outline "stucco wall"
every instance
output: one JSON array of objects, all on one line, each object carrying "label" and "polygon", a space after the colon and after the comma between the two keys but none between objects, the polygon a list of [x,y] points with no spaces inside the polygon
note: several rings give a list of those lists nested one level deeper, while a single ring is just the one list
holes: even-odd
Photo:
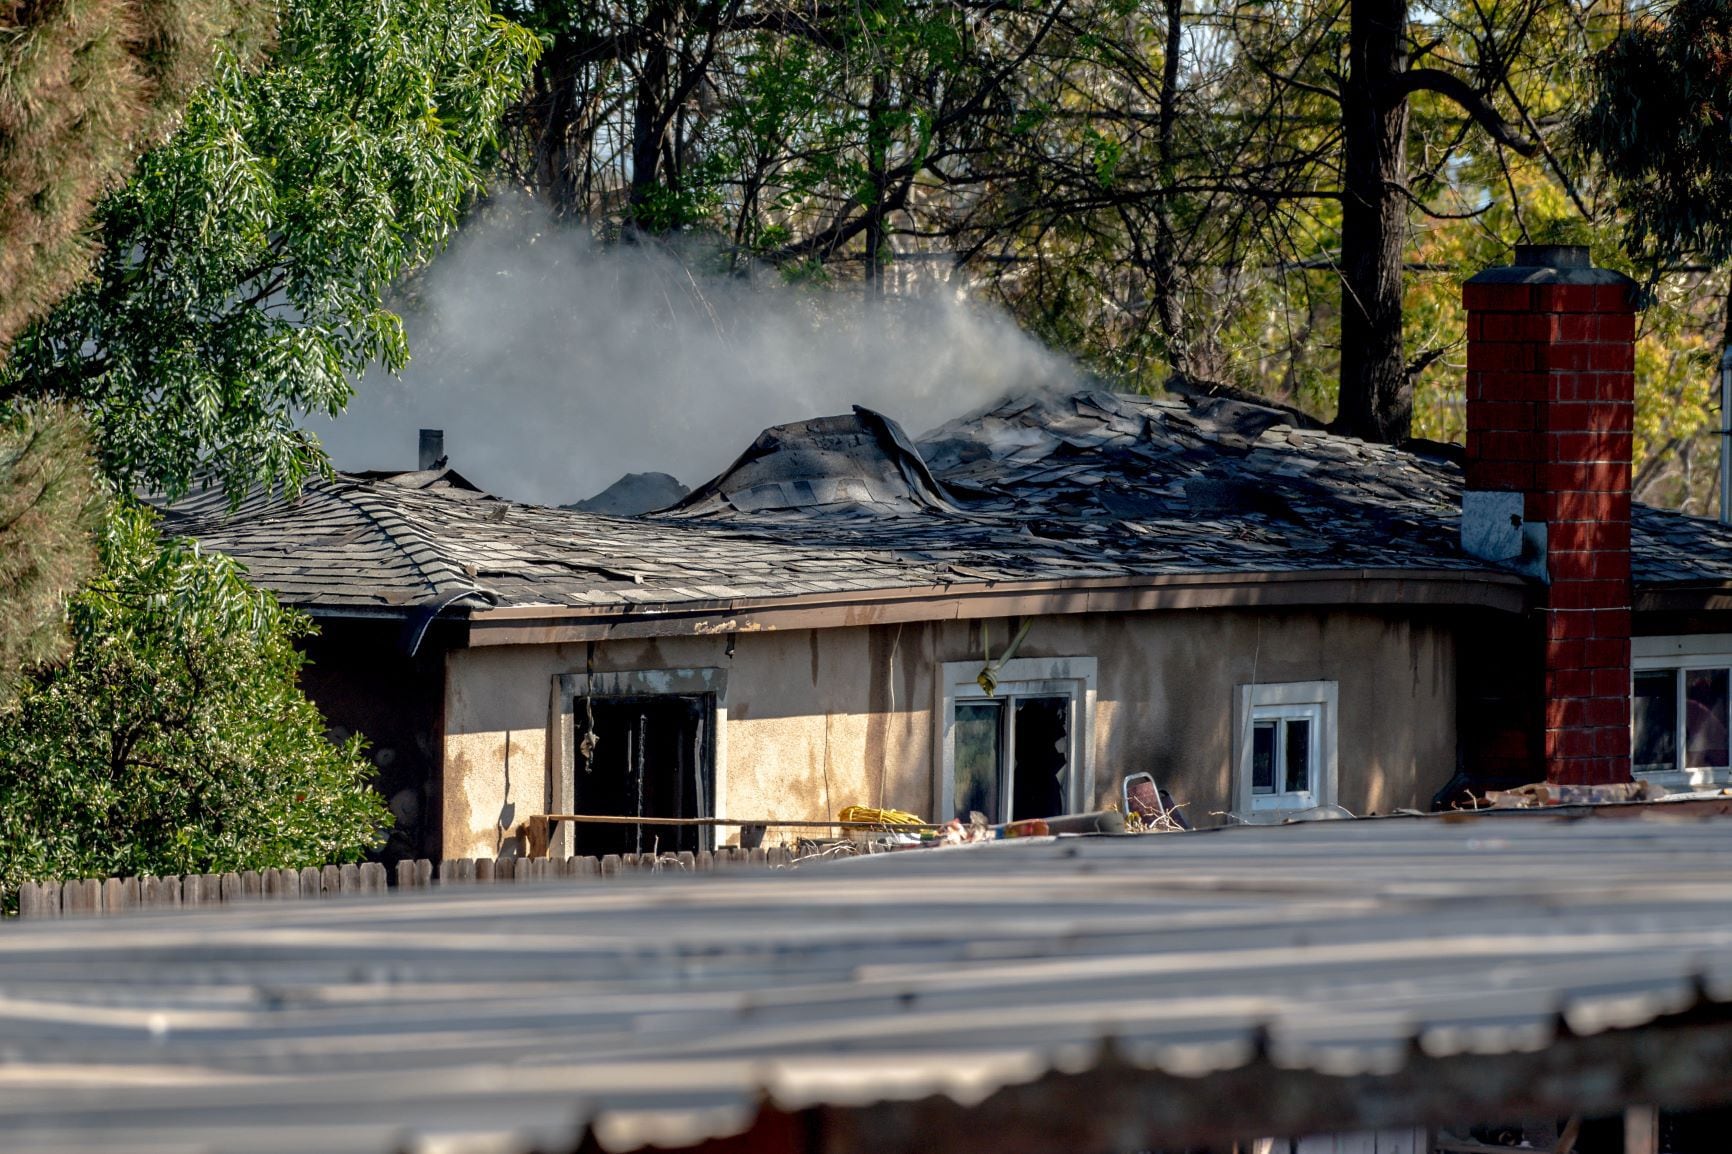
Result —
[{"label": "stucco wall", "polygon": [[[715,667],[726,671],[725,722],[719,742],[718,799],[727,815],[822,819],[851,804],[882,804],[930,815],[934,806],[934,714],[940,665],[981,655],[980,621],[736,635],[731,658],[724,637],[665,639],[588,645],[499,647],[449,653],[445,713],[445,854],[454,857],[517,852],[512,830],[547,804],[549,722],[555,677],[576,672]],[[1455,640],[1447,621],[1371,612],[1194,610],[1143,614],[1049,617],[1034,621],[1018,657],[1095,657],[1099,690],[1093,732],[1097,801],[1113,799],[1123,773],[1150,770],[1201,824],[1229,808],[1234,688],[1243,683],[1333,680],[1340,684],[1339,802],[1359,814],[1425,804],[1456,768]],[[989,623],[995,652],[1012,633],[1010,621]]]}]

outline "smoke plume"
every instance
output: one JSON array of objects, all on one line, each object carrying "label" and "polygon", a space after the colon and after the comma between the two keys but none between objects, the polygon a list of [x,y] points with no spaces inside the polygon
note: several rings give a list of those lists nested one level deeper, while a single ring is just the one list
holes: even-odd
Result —
[{"label": "smoke plume", "polygon": [[694,486],[720,471],[766,426],[867,406],[898,419],[912,435],[1014,391],[1066,385],[1075,378],[1072,366],[1019,331],[1007,317],[966,304],[935,276],[930,291],[866,304],[858,290],[789,285],[772,274],[724,275],[713,252],[634,245],[597,246],[582,231],[555,227],[521,205],[507,206],[472,224],[406,291],[412,362],[401,379],[369,374],[341,419],[311,423],[340,469],[413,468],[418,427],[443,427],[450,463],[487,491],[553,505],[591,496],[628,471],[662,471]]}]

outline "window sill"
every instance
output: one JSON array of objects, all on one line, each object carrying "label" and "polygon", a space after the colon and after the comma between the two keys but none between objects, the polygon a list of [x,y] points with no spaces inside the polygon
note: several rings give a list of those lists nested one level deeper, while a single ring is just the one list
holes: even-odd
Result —
[{"label": "window sill", "polygon": [[1236,812],[1229,816],[1243,824],[1257,825],[1280,824],[1294,815],[1318,809],[1319,803],[1309,795],[1282,795],[1278,798],[1268,797],[1255,799],[1250,809]]},{"label": "window sill", "polygon": [[1668,790],[1690,790],[1722,786],[1732,783],[1732,768],[1697,768],[1685,770],[1648,771],[1636,770],[1633,774],[1634,778]]}]

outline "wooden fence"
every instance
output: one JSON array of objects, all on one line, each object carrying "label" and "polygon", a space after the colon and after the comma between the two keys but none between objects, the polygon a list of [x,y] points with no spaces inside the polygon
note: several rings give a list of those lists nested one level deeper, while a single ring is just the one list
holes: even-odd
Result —
[{"label": "wooden fence", "polygon": [[778,868],[792,863],[794,854],[783,848],[745,850],[728,848],[698,853],[608,855],[604,857],[465,859],[399,861],[393,881],[383,864],[371,863],[202,875],[92,879],[23,883],[18,893],[18,915],[27,918],[106,915],[132,909],[205,906],[243,901],[301,900],[407,891],[437,885],[487,885],[504,882],[601,880],[636,873],[680,874],[737,868]]}]

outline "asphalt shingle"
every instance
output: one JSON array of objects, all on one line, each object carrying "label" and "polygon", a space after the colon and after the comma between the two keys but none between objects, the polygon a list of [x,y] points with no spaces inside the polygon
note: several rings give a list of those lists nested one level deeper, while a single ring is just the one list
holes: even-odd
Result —
[{"label": "asphalt shingle", "polygon": [[[1364,570],[1507,574],[1462,552],[1457,541],[1462,473],[1446,447],[1420,453],[1292,427],[1278,411],[1217,399],[1171,400],[1098,392],[1020,397],[945,425],[913,444],[875,413],[807,423],[824,436],[824,452],[812,452],[781,429],[765,435],[740,464],[671,510],[632,519],[515,503],[478,493],[454,474],[345,475],[311,484],[292,502],[254,494],[231,513],[216,494],[195,496],[166,512],[168,527],[242,560],[256,579],[291,603],[316,612],[460,602],[496,606],[693,606],[708,602],[981,583],[1195,574],[1261,574]],[[1732,529],[1709,520],[1638,506],[1633,513],[1633,561],[1638,587],[1732,584]],[[835,473],[859,466],[858,484]]]}]

